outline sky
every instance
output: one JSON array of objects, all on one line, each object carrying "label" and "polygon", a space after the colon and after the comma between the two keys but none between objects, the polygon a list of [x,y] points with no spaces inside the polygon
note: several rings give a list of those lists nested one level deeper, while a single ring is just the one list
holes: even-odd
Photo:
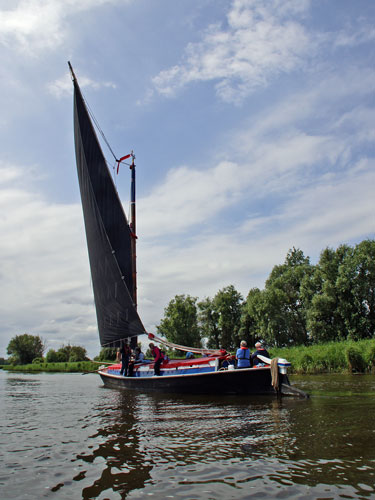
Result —
[{"label": "sky", "polygon": [[[262,288],[273,267],[284,262],[288,249],[299,248],[316,264],[323,249],[344,244],[354,245],[367,238],[374,238],[375,139],[374,100],[375,66],[375,1],[369,0],[85,0],[2,0],[0,7],[0,138],[0,357],[4,356],[11,337],[25,333],[41,336],[49,350],[68,344],[84,346],[92,357],[100,351],[76,168],[73,135],[73,91],[67,61],[71,61],[84,96],[117,157],[135,151],[137,170],[137,252],[139,313],[147,330],[154,333],[168,303],[178,293],[200,298],[213,297],[219,290],[231,284],[245,297],[252,287]],[[103,148],[126,212],[129,213],[130,173],[125,166],[115,176],[113,156],[103,142]]]}]

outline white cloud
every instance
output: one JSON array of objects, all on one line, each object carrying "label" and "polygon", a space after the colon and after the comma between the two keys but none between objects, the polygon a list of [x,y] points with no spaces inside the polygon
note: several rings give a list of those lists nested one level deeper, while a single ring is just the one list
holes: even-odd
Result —
[{"label": "white cloud", "polygon": [[[47,88],[50,93],[56,97],[59,98],[72,94],[73,88],[71,78],[67,73],[64,76],[48,84]],[[101,88],[109,87],[115,89],[117,85],[111,82],[96,82],[89,78],[84,76],[80,76],[79,80],[79,84],[81,89],[87,88],[91,88],[95,90],[99,90]]]},{"label": "white cloud", "polygon": [[336,47],[353,47],[365,43],[373,41],[375,38],[375,29],[373,23],[369,23],[367,19],[361,17],[358,21],[358,27],[354,30],[350,27],[346,27],[346,29],[339,32],[334,42]]},{"label": "white cloud", "polygon": [[259,0],[233,0],[227,15],[226,23],[210,25],[204,33],[200,42],[188,44],[181,62],[168,69],[162,71],[152,79],[153,88],[161,95],[172,98],[182,88],[194,82],[214,81],[217,96],[223,101],[238,104],[242,103],[246,97],[260,87],[267,87],[270,82],[282,73],[290,73],[296,70],[315,70],[324,51],[330,51],[342,47],[350,47],[373,41],[375,37],[375,28],[362,17],[353,20],[351,24],[336,32],[321,32],[308,28],[305,19],[310,13],[310,1],[288,0],[290,1],[272,0],[266,2]]},{"label": "white cloud", "polygon": [[[355,105],[357,101],[353,101],[353,109],[341,115],[335,108],[343,101],[369,93],[371,72],[348,73],[348,84],[335,86],[336,80],[329,75],[327,79],[300,94],[294,94],[277,105],[262,110],[259,116],[252,117],[251,124],[247,129],[242,123],[240,130],[232,132],[229,138],[225,139],[227,154],[232,156],[235,161],[226,161],[207,163],[201,168],[184,166],[172,169],[163,182],[152,191],[149,196],[139,201],[139,208],[142,231],[149,236],[156,235],[162,221],[164,234],[169,235],[207,226],[213,218],[247,199],[256,202],[263,199],[271,199],[278,195],[287,196],[295,190],[308,187],[338,168],[344,171],[350,167],[354,153],[369,145],[375,133],[375,128],[371,120],[372,112],[366,108]],[[314,123],[319,119],[319,134]],[[336,87],[336,94],[330,91]]]},{"label": "white cloud", "polygon": [[[89,272],[81,209],[80,205],[49,204],[31,187],[21,187],[22,182],[19,177],[15,186],[16,173],[12,177],[8,172],[22,173],[22,168],[13,168],[9,165],[0,168],[0,177],[3,181],[0,186],[0,229],[2,236],[0,244],[0,276],[1,292],[0,314],[2,321],[1,347],[4,351],[12,335],[25,333],[38,334],[47,340],[50,347],[59,347],[63,343],[80,343],[81,334],[96,329],[92,295],[90,288]],[[97,346],[97,335],[93,335],[92,339]]]},{"label": "white cloud", "polygon": [[69,27],[67,21],[70,16],[75,16],[79,13],[88,10],[100,7],[107,4],[123,3],[123,0],[81,0],[78,2],[75,0],[14,0],[9,8],[0,8],[0,44],[8,47],[17,48],[26,54],[35,56],[41,51],[54,49],[62,43],[66,38],[69,32]]},{"label": "white cloud", "polygon": [[271,78],[283,72],[288,72],[304,64],[304,55],[314,52],[314,43],[302,23],[297,22],[296,17],[307,9],[309,3],[296,1],[282,2],[275,0],[266,3],[252,0],[235,0],[227,16],[227,26],[212,25],[207,29],[200,43],[191,43],[187,46],[183,63],[161,72],[153,78],[153,85],[161,95],[172,96],[181,88],[194,81],[216,81],[216,91],[219,97],[225,101],[238,103],[257,87],[266,85]]},{"label": "white cloud", "polygon": [[164,230],[166,234],[182,231],[214,216],[224,208],[233,203],[241,189],[241,178],[238,165],[227,162],[222,162],[213,167],[199,170],[189,167],[181,167],[171,170],[168,174],[163,184],[155,188],[149,197],[141,199],[139,203],[140,219],[145,215],[142,225],[142,230],[150,236],[157,234],[160,229],[160,221],[163,221]]}]

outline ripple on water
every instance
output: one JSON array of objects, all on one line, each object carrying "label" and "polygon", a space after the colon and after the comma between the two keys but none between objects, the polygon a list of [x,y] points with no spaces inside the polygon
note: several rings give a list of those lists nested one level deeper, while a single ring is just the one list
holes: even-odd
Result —
[{"label": "ripple on water", "polygon": [[169,397],[143,394],[129,394],[119,391],[103,389],[99,380],[95,376],[63,375],[10,376],[2,374],[0,380],[0,435],[1,457],[0,498],[110,499],[143,497],[190,499],[267,497],[272,498],[374,498],[374,430],[375,400],[369,394],[372,381],[366,381],[362,397],[357,383],[349,389],[347,378],[342,385],[357,395],[326,397],[324,391],[331,394],[337,386],[336,378],[330,386],[329,379],[304,378],[305,390],[310,379],[316,394],[310,401],[284,400],[280,402],[269,398],[243,398]]}]

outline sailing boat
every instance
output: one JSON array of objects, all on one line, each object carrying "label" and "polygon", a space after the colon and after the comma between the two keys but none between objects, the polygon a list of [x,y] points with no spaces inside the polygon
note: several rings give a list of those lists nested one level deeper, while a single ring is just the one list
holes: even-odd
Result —
[{"label": "sailing boat", "polygon": [[131,154],[117,160],[119,166],[124,159],[131,158],[131,216],[128,222],[101,148],[86,104],[83,97],[71,64],[69,63],[74,89],[74,134],[77,169],[84,219],[98,328],[101,346],[114,347],[126,339],[134,349],[137,344],[137,336],[146,335],[155,342],[161,342],[166,346],[192,352],[200,356],[193,359],[175,360],[164,360],[161,366],[160,376],[154,376],[154,362],[135,364],[132,376],[121,376],[119,364],[99,368],[98,372],[106,386],[141,391],[154,391],[183,394],[291,394],[300,396],[305,394],[291,386],[286,371],[290,364],[285,360],[263,358],[264,366],[251,368],[237,369],[230,363],[232,356],[223,350],[198,349],[172,344],[146,331],[137,311],[137,302],[135,246],[136,241],[135,198],[135,156]]}]

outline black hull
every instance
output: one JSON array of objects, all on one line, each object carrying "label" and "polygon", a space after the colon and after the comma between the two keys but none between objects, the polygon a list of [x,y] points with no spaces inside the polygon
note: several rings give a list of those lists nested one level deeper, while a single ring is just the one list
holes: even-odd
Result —
[{"label": "black hull", "polygon": [[268,367],[254,369],[252,368],[247,369],[229,370],[198,374],[172,376],[148,377],[126,377],[107,374],[104,370],[99,372],[105,386],[118,389],[135,390],[141,392],[152,392],[182,394],[201,394],[224,395],[232,394],[253,395],[278,395],[276,394],[296,395],[300,397],[305,397],[306,395],[300,391],[294,394],[295,389],[290,386],[287,375],[279,375],[280,381],[280,391],[276,391],[272,386],[271,381],[271,373]]}]

